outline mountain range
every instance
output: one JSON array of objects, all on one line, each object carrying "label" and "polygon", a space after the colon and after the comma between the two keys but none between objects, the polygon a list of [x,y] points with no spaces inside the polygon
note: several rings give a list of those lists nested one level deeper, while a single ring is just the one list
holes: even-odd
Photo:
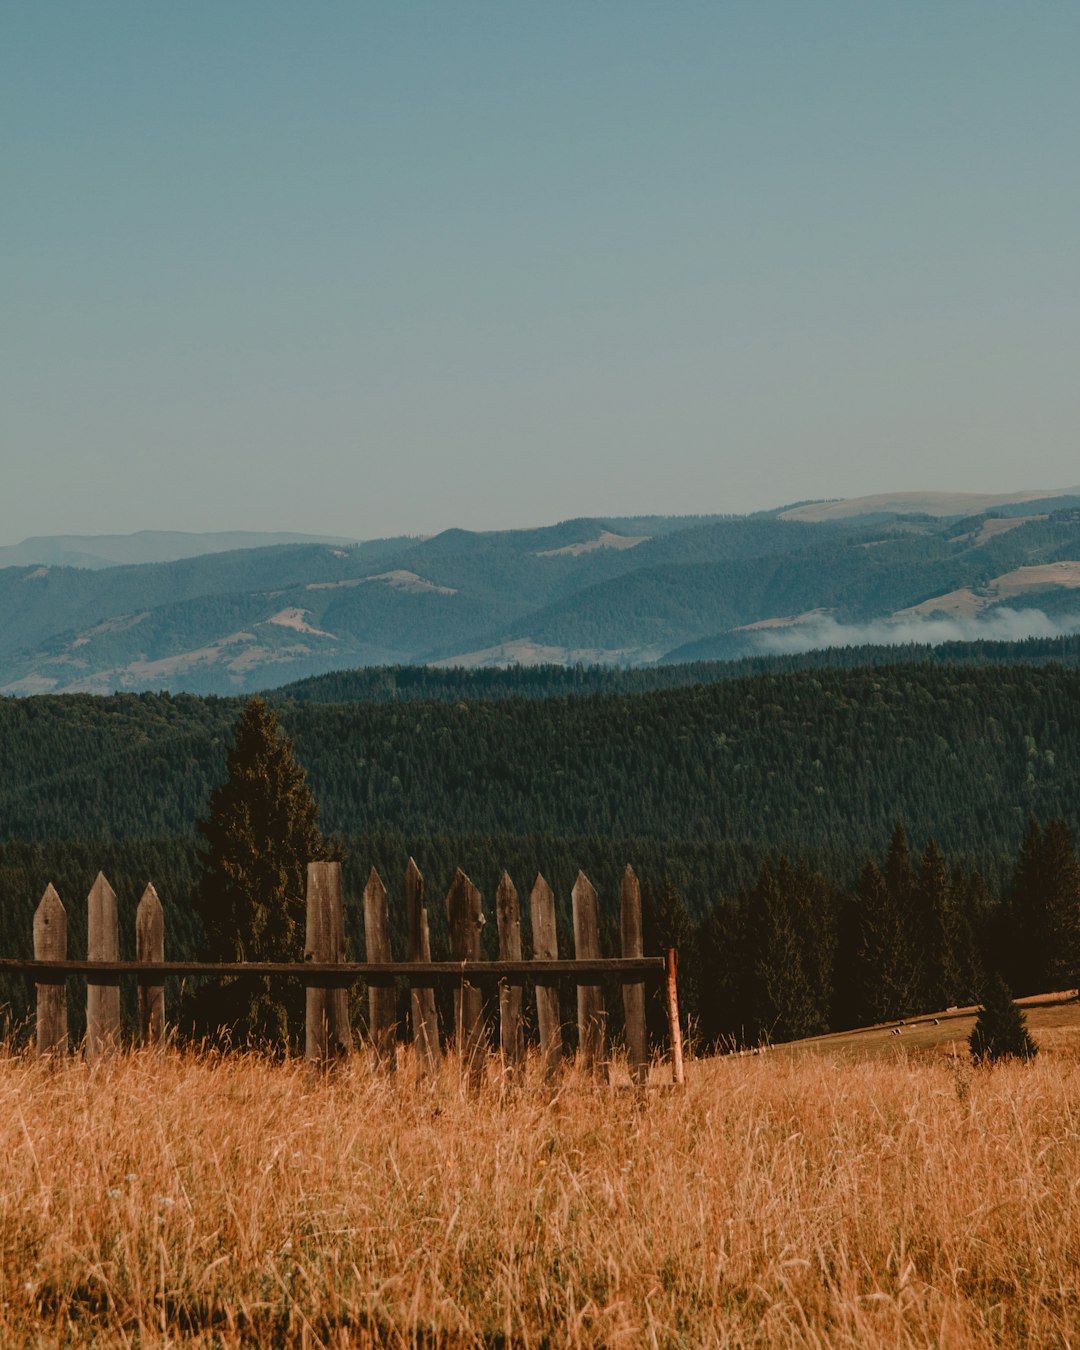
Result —
[{"label": "mountain range", "polygon": [[[478,533],[453,528],[428,538],[400,537],[356,543],[336,538],[154,535],[27,540],[23,565],[0,567],[0,693],[167,690],[222,694],[277,686],[323,672],[375,665],[646,664],[735,658],[858,643],[1045,637],[1080,630],[1080,492],[1079,488],[1050,493],[877,496],[831,503],[802,503],[750,516],[587,518],[529,530]],[[108,566],[109,559],[146,556],[155,559]]]}]

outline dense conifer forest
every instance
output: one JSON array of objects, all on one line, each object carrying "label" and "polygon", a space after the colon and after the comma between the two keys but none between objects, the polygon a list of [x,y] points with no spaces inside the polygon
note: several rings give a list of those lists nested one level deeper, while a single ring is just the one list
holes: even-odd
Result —
[{"label": "dense conifer forest", "polygon": [[[682,947],[684,1008],[704,1040],[783,1038],[974,999],[988,970],[1001,971],[1017,992],[1076,985],[1078,880],[1074,848],[1080,804],[1080,672],[1059,665],[951,665],[924,663],[724,675],[713,682],[637,693],[619,689],[626,672],[507,672],[489,697],[462,672],[369,672],[352,677],[353,702],[282,698],[275,704],[321,807],[320,821],[344,849],[353,951],[360,953],[359,894],[369,866],[377,865],[395,894],[410,854],[427,874],[436,950],[445,944],[439,900],[459,864],[479,883],[490,908],[498,875],[506,866],[523,894],[541,870],[560,896],[563,950],[570,951],[569,890],[581,866],[601,891],[609,952],[616,950],[618,879],[628,861],[644,880],[651,944]],[[0,948],[9,955],[29,955],[32,910],[47,881],[55,881],[69,909],[72,953],[84,942],[84,896],[100,866],[121,894],[122,941],[131,944],[133,905],[152,878],[167,905],[169,952],[178,957],[196,952],[201,936],[194,912],[196,825],[222,776],[240,701],[150,694],[0,700]],[[1,993],[13,1010],[27,1006],[22,983],[9,981]],[[566,696],[566,682],[576,679],[591,695]]]}]

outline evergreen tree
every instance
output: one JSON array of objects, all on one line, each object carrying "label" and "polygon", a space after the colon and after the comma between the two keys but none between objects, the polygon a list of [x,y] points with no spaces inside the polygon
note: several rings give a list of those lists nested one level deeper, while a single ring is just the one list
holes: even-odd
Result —
[{"label": "evergreen tree", "polygon": [[1044,989],[1058,989],[1077,987],[1080,966],[1080,871],[1072,835],[1064,821],[1058,819],[1050,822],[1043,835],[1042,848],[1043,905],[1042,962],[1042,984]]},{"label": "evergreen tree", "polygon": [[702,1041],[706,1047],[724,1049],[744,1044],[746,1039],[744,986],[743,927],[737,906],[724,897],[720,897],[698,926],[693,940],[697,955],[699,995],[699,1022]]},{"label": "evergreen tree", "polygon": [[804,914],[797,892],[796,874],[787,857],[782,857],[776,870],[766,861],[748,898],[749,955],[753,986],[750,1003],[759,1036],[772,1040],[785,1041],[813,1035],[827,1028],[826,1014],[820,1006],[814,980],[809,972]]},{"label": "evergreen tree", "polygon": [[961,997],[962,927],[945,858],[935,840],[930,839],[920,861],[917,886],[918,911],[921,922],[924,954],[920,972],[920,1008],[927,1011],[957,1004]]},{"label": "evergreen tree", "polygon": [[1014,870],[1009,895],[1009,926],[1012,940],[1006,966],[1012,985],[1022,993],[1038,992],[1042,989],[1044,953],[1043,947],[1045,879],[1043,871],[1043,839],[1041,827],[1035,816],[1030,816]]},{"label": "evergreen tree", "polygon": [[1010,893],[1010,917],[1016,956],[1010,965],[1020,991],[1029,993],[1075,987],[1080,969],[1080,869],[1071,832],[1063,820],[1052,820],[1044,830],[1031,817],[1020,851]]},{"label": "evergreen tree", "polygon": [[[668,948],[675,948],[679,954],[678,991],[680,1021],[686,1034],[698,1014],[698,981],[700,965],[695,948],[695,928],[685,903],[671,876],[665,871],[658,894],[652,885],[646,883],[642,891],[643,950],[649,955],[663,955]],[[646,1007],[647,1030],[653,1045],[664,1045],[668,1034],[666,1007],[662,988],[656,988]]]},{"label": "evergreen tree", "polygon": [[[301,961],[303,956],[306,864],[327,855],[327,843],[317,825],[317,808],[303,770],[295,758],[291,741],[280,731],[276,715],[259,697],[247,701],[235,726],[235,740],[227,758],[227,780],[211,793],[208,816],[197,826],[205,842],[199,852],[200,872],[195,902],[204,932],[203,959],[218,961]],[[194,1009],[197,1028],[205,1034],[226,1033],[234,1043],[280,1043],[296,1039],[302,1030],[303,998],[299,982],[244,976],[215,981],[201,989]]]},{"label": "evergreen tree", "polygon": [[1038,1048],[1027,1031],[1025,1014],[1013,1000],[1008,987],[1000,976],[995,975],[990,978],[976,1023],[969,1039],[970,1054],[977,1065],[988,1064],[1007,1058],[1034,1059]]},{"label": "evergreen tree", "polygon": [[876,863],[869,859],[862,872],[856,892],[857,913],[859,930],[859,1022],[870,1024],[896,1019],[911,1012],[915,1003],[914,974],[909,946],[906,918]]}]

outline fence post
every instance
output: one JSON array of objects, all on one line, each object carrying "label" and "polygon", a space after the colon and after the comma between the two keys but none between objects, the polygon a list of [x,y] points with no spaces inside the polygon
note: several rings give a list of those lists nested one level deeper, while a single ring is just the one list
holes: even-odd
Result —
[{"label": "fence post", "polygon": [[[119,975],[98,976],[96,982],[87,981],[87,1008],[86,1055],[89,1062],[96,1062],[106,1051],[118,1047],[121,1031]],[[116,893],[100,871],[88,895],[88,961],[119,961],[119,937]]]},{"label": "fence post", "polygon": [[[553,1077],[562,1057],[562,1038],[558,983],[542,983],[538,981],[536,985],[537,1018],[542,1058],[547,1078]],[[538,873],[530,895],[530,901],[533,960],[558,960],[558,951],[554,893],[542,875]]]},{"label": "fence post", "polygon": [[[305,960],[322,964],[343,962],[345,957],[344,927],[340,863],[333,861],[314,861],[307,864],[307,880]],[[348,1018],[348,989],[328,987],[322,984],[307,984],[306,991],[305,1055],[310,1064],[324,1064],[349,1052],[351,1039]]]},{"label": "fence post", "polygon": [[[645,1012],[645,983],[641,982],[623,982],[622,989],[626,1042],[630,1070],[634,1083],[644,1085],[648,1075]],[[621,934],[622,956],[626,958],[640,958],[644,955],[641,896],[639,882],[632,868],[626,865],[621,884]]]},{"label": "fence post", "polygon": [[[395,1046],[396,1038],[396,991],[393,985],[369,983],[368,992],[369,1014],[369,1030],[377,1066],[392,1072],[396,1066]],[[363,907],[367,961],[374,963],[391,963],[393,959],[390,941],[387,896],[387,890],[376,870],[372,867],[363,894]]]},{"label": "fence post", "polygon": [[[453,961],[478,962],[481,955],[481,929],[485,922],[480,891],[464,872],[458,867],[446,898],[451,954]],[[461,1063],[469,1065],[473,1082],[479,1082],[483,1072],[481,1053],[483,1037],[483,997],[481,988],[469,980],[464,973],[454,993],[456,1047]]]},{"label": "fence post", "polygon": [[677,995],[677,950],[669,947],[666,952],[666,977],[665,981],[667,1013],[672,1056],[673,1081],[678,1086],[682,1086],[684,1082],[683,1047]]},{"label": "fence post", "polygon": [[[68,1041],[66,981],[61,975],[36,984],[36,1047],[39,1056],[66,1053]],[[33,922],[34,956],[36,960],[67,960],[67,935],[66,912],[53,885],[49,883],[35,912]]]},{"label": "fence post", "polygon": [[[158,963],[164,961],[164,917],[161,903],[153,884],[148,884],[140,900],[136,913],[136,958],[141,963]],[[138,1006],[140,1039],[143,1046],[159,1044],[163,1037],[165,1017],[165,995],[164,984],[150,984],[147,975],[140,975],[138,987]]]},{"label": "fence post", "polygon": [[[579,1038],[579,1051],[584,1069],[597,1074],[603,1066],[605,1049],[605,1010],[601,985],[594,983],[584,984],[579,982],[577,986],[577,1003]],[[597,893],[585,874],[579,870],[572,892],[572,900],[575,960],[600,959],[598,908]]]},{"label": "fence post", "polygon": [[[408,939],[408,959],[412,962],[431,962],[429,926],[425,900],[424,879],[414,859],[410,857],[406,870],[404,882]],[[414,1045],[422,1063],[432,1072],[438,1067],[440,1056],[435,991],[433,986],[419,986],[414,984],[410,991],[410,1004]]]},{"label": "fence post", "polygon": [[[500,1031],[500,1047],[505,1070],[510,1074],[515,1073],[524,1062],[524,1041],[522,1023],[522,985],[504,978],[499,981]],[[504,870],[496,892],[496,909],[499,943],[499,959],[521,961],[522,955],[519,896],[508,874]]]}]

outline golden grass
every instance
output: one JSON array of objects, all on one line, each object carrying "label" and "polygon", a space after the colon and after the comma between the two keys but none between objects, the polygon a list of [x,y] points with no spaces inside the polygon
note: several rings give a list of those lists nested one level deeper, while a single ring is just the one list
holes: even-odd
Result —
[{"label": "golden grass", "polygon": [[302,1064],[168,1052],[122,1055],[91,1069],[75,1058],[54,1069],[13,1053],[0,1056],[0,1345],[441,1346],[1042,1346],[1080,1344],[1080,1064],[1072,1053],[1043,1054],[1035,1063],[975,1072],[965,1062],[895,1051],[892,1062],[776,1055],[690,1062],[684,1092],[655,1087],[643,1095],[568,1081],[552,1096],[532,1065],[525,1085],[464,1094],[450,1068],[433,1084],[374,1077],[361,1059],[324,1079],[309,1079]]}]

